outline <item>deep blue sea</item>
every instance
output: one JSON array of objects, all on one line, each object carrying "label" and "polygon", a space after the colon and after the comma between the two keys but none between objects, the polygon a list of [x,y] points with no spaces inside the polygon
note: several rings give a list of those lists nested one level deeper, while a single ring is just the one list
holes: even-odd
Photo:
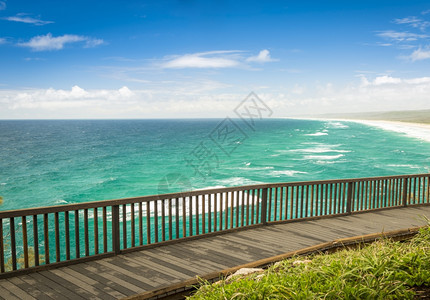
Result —
[{"label": "deep blue sea", "polygon": [[0,196],[4,198],[0,210],[5,210],[139,196],[193,189],[245,185],[269,182],[281,182],[363,177],[404,174],[428,173],[430,169],[430,142],[399,133],[352,122],[279,119],[267,119],[258,121],[252,126],[238,119],[187,120],[52,120],[0,121]]}]

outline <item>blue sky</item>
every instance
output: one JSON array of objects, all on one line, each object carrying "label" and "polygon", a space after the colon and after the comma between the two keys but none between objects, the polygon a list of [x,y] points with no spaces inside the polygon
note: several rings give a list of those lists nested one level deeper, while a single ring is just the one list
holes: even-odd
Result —
[{"label": "blue sky", "polygon": [[183,117],[225,117],[253,90],[274,110],[277,117],[300,115],[310,113],[368,111],[430,108],[430,3],[425,1],[144,1],[23,1],[0,0],[0,118],[160,118]]}]

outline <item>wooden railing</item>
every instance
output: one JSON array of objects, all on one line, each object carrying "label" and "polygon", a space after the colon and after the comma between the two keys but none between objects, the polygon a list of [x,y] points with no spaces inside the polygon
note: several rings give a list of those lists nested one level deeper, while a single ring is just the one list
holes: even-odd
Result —
[{"label": "wooden railing", "polygon": [[272,223],[351,213],[384,208],[423,204],[430,204],[430,174],[396,176],[267,184],[196,191],[66,205],[6,211],[0,212],[0,278],[47,268],[115,255],[144,248],[217,233]]}]

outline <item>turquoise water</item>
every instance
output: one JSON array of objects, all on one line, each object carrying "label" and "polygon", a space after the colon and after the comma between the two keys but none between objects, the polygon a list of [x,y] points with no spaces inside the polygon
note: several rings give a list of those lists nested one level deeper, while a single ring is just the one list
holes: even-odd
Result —
[{"label": "turquoise water", "polygon": [[0,210],[5,210],[138,196],[192,189],[244,185],[268,182],[280,182],[421,173],[428,173],[430,169],[430,142],[394,132],[351,122],[274,119],[261,120],[252,128],[240,120],[209,119],[205,120],[96,120],[0,121],[0,195],[4,200]]}]

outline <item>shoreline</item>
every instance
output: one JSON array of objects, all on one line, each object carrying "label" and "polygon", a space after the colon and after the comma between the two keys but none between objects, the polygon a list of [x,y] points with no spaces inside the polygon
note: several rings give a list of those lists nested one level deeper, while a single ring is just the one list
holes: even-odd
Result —
[{"label": "shoreline", "polygon": [[290,119],[324,121],[352,122],[374,127],[380,128],[384,130],[402,133],[409,137],[415,138],[426,141],[426,142],[430,142],[430,124],[424,123],[418,123],[397,121],[383,120],[348,119],[340,118],[288,118]]}]

